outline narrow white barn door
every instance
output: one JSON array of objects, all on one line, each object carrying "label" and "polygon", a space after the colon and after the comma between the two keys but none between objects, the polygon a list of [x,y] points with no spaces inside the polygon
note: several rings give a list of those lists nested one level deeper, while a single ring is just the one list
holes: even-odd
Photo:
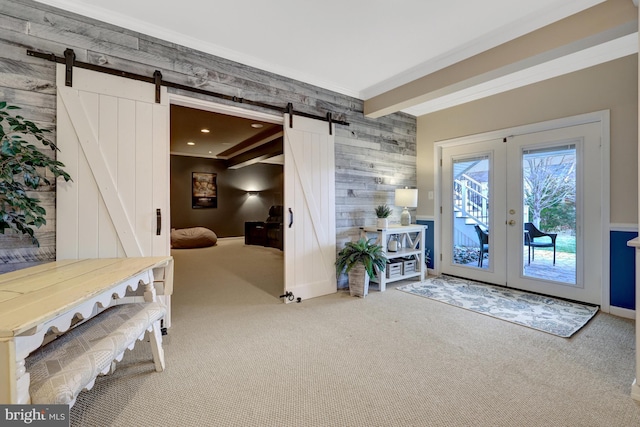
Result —
[{"label": "narrow white barn door", "polygon": [[166,88],[162,87],[161,104],[155,103],[155,85],[77,68],[73,68],[73,87],[65,87],[65,65],[57,65],[57,144],[59,148],[58,159],[63,162],[73,181],[57,183],[57,259],[157,256],[170,255],[169,228],[169,106]]},{"label": "narrow white barn door", "polygon": [[284,190],[285,264],[285,292],[291,292],[295,298],[307,299],[336,292],[337,286],[335,270],[336,242],[335,209],[335,161],[333,132],[329,132],[330,123],[293,115],[293,127],[290,127],[290,116],[285,114],[284,130],[285,180]]}]

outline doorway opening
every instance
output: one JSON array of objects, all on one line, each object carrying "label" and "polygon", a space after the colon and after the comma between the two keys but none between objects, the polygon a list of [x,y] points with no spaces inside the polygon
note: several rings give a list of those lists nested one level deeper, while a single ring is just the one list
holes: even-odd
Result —
[{"label": "doorway opening", "polygon": [[[328,113],[327,120],[289,111],[280,117],[211,103],[178,95],[170,95],[170,104],[239,117],[279,125],[282,130],[282,150],[285,159],[282,177],[283,187],[282,195],[285,217],[283,227],[284,276],[282,297],[285,302],[298,301],[337,292],[335,266],[336,224],[335,211],[335,124]],[[260,157],[244,158],[254,151],[254,145],[256,150],[268,145],[254,141],[242,149],[234,168],[257,163]],[[254,196],[252,189],[246,192],[246,198]],[[245,260],[246,268],[251,268],[250,261]],[[175,203],[172,194],[171,203]]]},{"label": "doorway opening", "polygon": [[[213,105],[193,99],[170,95],[170,186],[171,230],[199,227],[207,228],[215,233],[218,242],[212,247],[185,250],[172,249],[178,272],[180,260],[186,265],[192,265],[185,257],[200,258],[199,269],[215,269],[198,277],[224,279],[225,275],[249,283],[277,299],[284,291],[283,216],[284,157],[282,147],[282,123],[275,117],[248,111],[238,112],[236,108]],[[261,274],[251,267],[261,266],[265,274]],[[205,191],[201,189],[203,179],[206,185]]]}]

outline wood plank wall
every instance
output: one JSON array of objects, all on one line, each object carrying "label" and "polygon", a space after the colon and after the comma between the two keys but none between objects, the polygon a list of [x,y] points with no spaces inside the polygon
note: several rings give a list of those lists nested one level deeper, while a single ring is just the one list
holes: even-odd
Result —
[{"label": "wood plank wall", "polygon": [[[284,107],[288,102],[292,102],[296,110],[324,116],[328,110],[333,112],[336,119],[349,122],[350,126],[336,125],[336,215],[338,250],[347,241],[357,236],[359,226],[375,224],[374,206],[384,203],[393,204],[393,192],[396,187],[416,187],[416,118],[400,113],[373,120],[363,117],[363,101],[171,43],[44,5],[30,0],[0,0],[0,100],[22,107],[22,115],[52,130],[55,139],[56,100],[55,95],[55,69],[53,63],[25,55],[27,49],[49,52],[61,56],[66,48],[74,49],[77,60],[151,76],[156,68],[161,71],[164,79],[209,90]],[[47,211],[48,224],[36,233],[42,242],[40,248],[33,247],[28,239],[0,235],[0,272],[55,259],[55,188],[42,188],[39,194]],[[400,208],[396,208],[393,218],[399,220]],[[190,93],[184,95],[208,99]]]}]

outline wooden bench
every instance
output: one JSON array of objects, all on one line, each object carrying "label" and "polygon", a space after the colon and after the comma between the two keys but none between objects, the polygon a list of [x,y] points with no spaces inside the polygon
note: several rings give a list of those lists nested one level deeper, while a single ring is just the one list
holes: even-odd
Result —
[{"label": "wooden bench", "polygon": [[[73,403],[81,390],[92,386],[97,376],[109,372],[115,365],[113,360],[120,360],[126,348],[131,348],[148,330],[156,372],[165,369],[161,343],[160,320],[166,323],[170,313],[170,298],[173,286],[173,259],[168,256],[111,259],[65,260],[0,275],[0,404],[53,403]],[[45,345],[49,337],[55,337],[53,341]]]},{"label": "wooden bench", "polygon": [[111,373],[115,368],[115,361],[121,361],[126,349],[132,349],[137,341],[149,336],[156,372],[164,371],[164,358],[160,328],[160,320],[166,313],[165,307],[157,303],[135,303],[118,305],[108,309],[68,332],[31,354],[26,360],[26,369],[30,376],[30,395],[32,404],[67,404],[72,406],[80,392],[92,388],[97,376]]}]

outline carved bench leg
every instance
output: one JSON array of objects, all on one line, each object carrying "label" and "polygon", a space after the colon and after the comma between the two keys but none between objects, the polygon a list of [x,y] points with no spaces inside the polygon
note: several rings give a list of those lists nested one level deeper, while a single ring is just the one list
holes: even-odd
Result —
[{"label": "carved bench leg", "polygon": [[24,358],[17,360],[15,341],[11,339],[0,339],[0,404],[29,404],[31,400],[29,394],[30,374],[26,371]]},{"label": "carved bench leg", "polygon": [[116,360],[112,361],[108,370],[104,375],[110,375],[114,373],[116,369]]},{"label": "carved bench leg", "polygon": [[152,331],[148,332],[151,346],[152,353],[156,371],[159,372],[163,371],[165,368],[164,351],[162,347],[162,337],[160,325],[160,321],[155,321],[152,325]]}]

